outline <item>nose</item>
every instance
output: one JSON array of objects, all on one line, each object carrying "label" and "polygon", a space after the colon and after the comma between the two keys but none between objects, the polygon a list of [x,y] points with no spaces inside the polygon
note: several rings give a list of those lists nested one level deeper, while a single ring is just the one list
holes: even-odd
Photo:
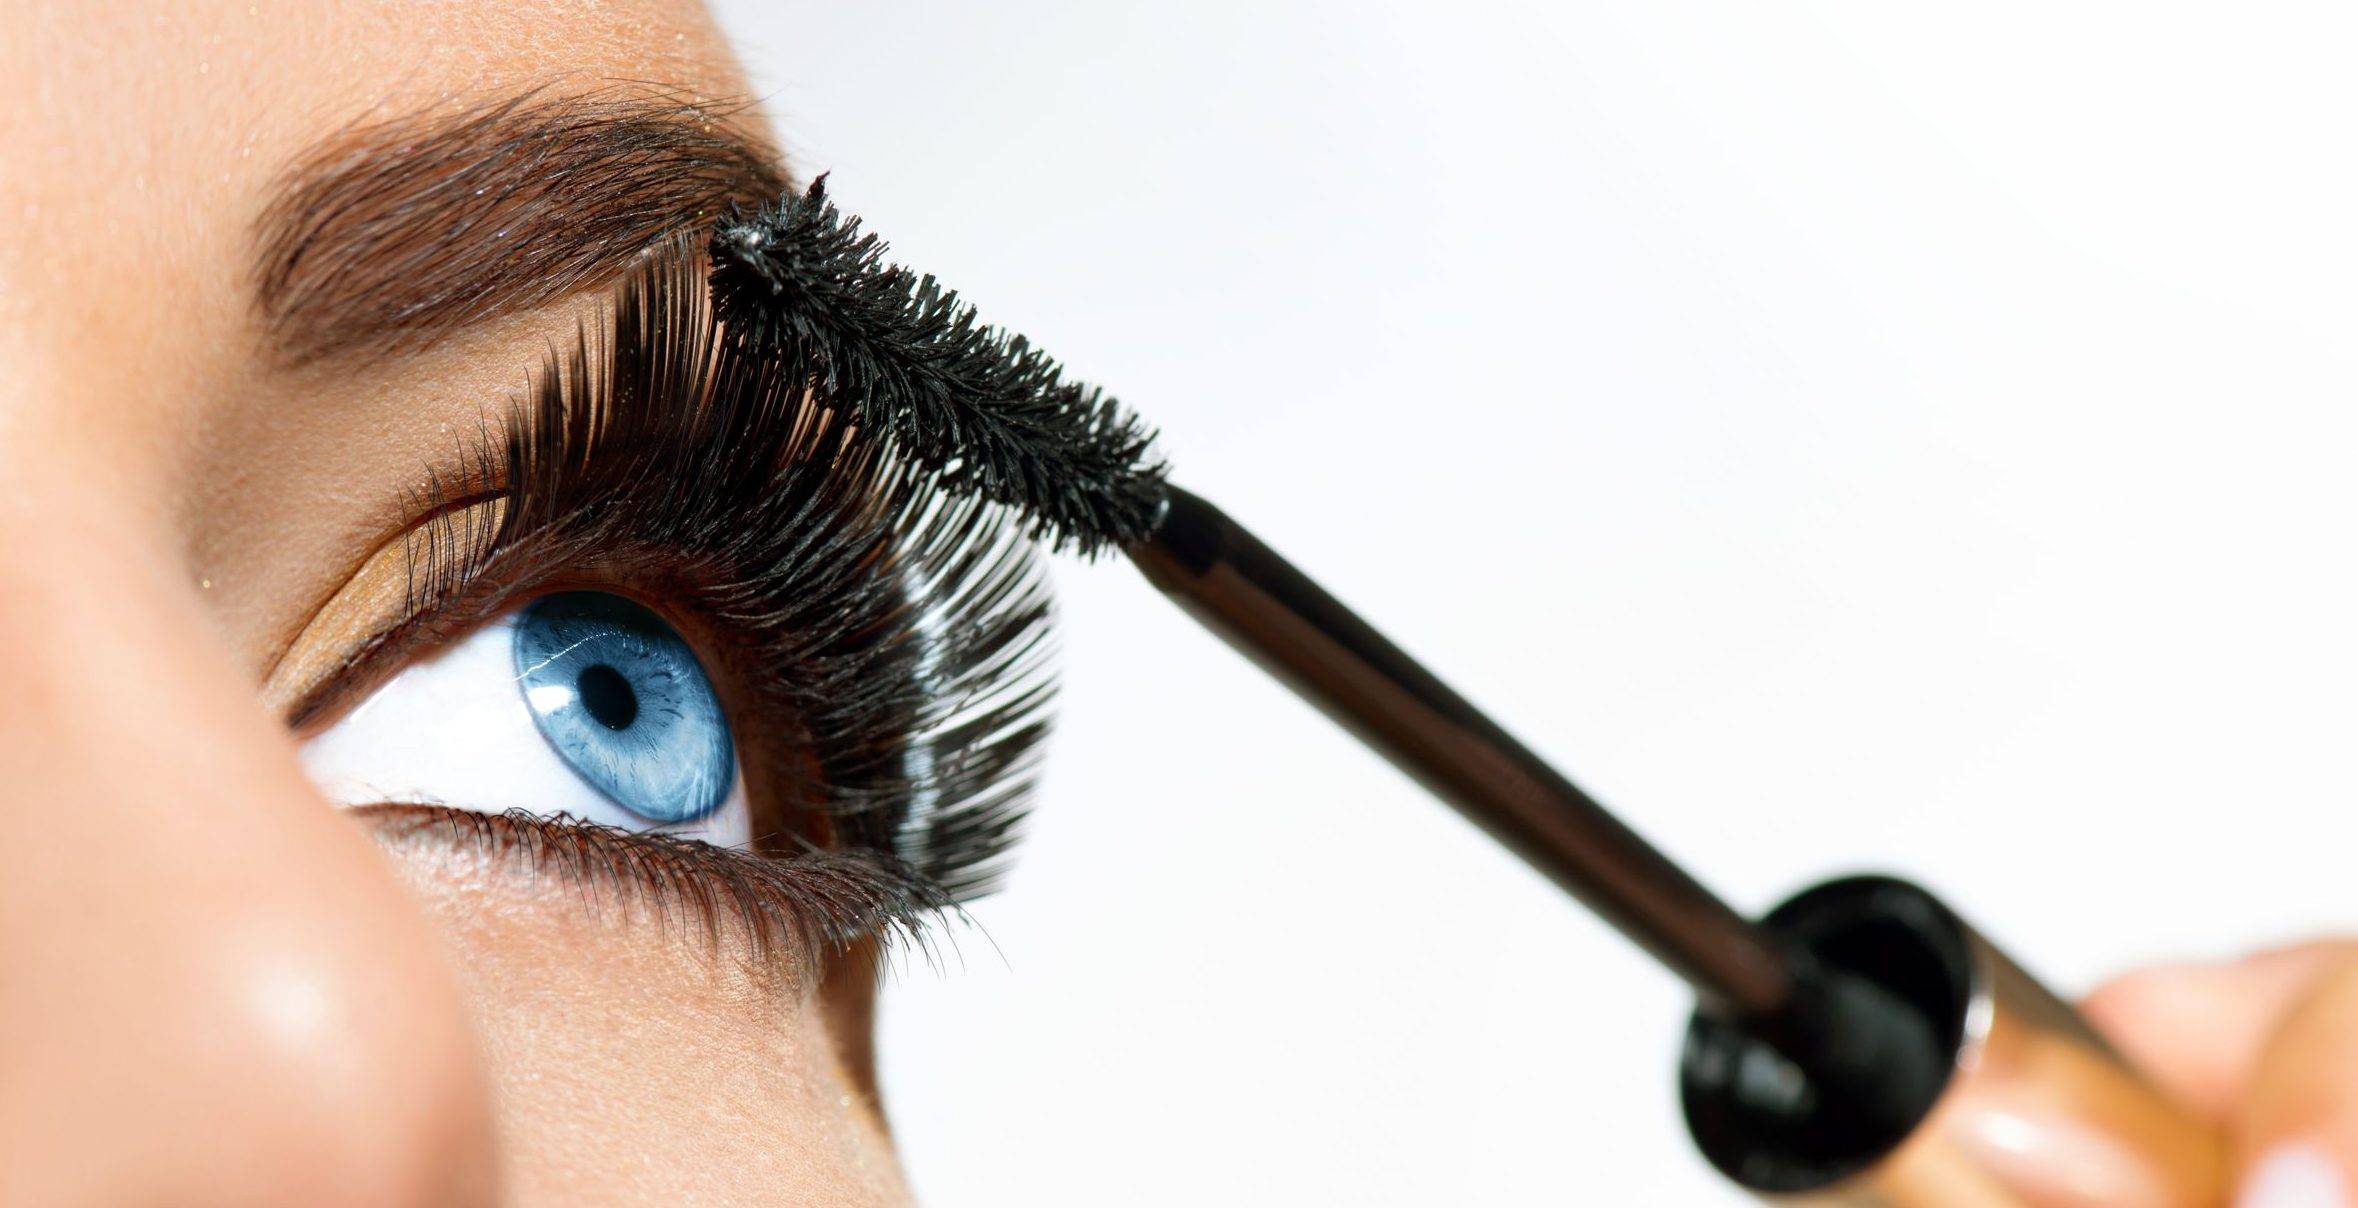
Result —
[{"label": "nose", "polygon": [[224,645],[165,525],[115,488],[104,460],[0,439],[0,1183],[0,1204],[470,1205],[491,1201],[496,1177],[487,1086],[455,975],[379,853],[304,782],[288,740]]}]

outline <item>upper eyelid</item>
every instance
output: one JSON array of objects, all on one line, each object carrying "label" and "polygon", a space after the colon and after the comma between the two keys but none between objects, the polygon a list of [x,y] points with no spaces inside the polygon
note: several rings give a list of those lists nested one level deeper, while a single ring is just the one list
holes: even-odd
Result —
[{"label": "upper eyelid", "polygon": [[[421,602],[415,590],[418,543],[441,540],[434,527],[469,523],[461,518],[468,509],[501,507],[499,497],[477,498],[429,508],[377,547],[317,610],[266,675],[261,696],[290,729],[302,734],[382,680],[425,639],[449,640],[487,618],[495,609],[436,628],[429,627],[431,608],[449,601]],[[402,590],[394,593],[390,581],[398,577]],[[472,583],[455,583],[462,590]]]},{"label": "upper eyelid", "polygon": [[[553,566],[524,564],[503,577],[481,567],[450,587],[450,594],[434,600],[405,602],[397,619],[378,629],[342,657],[331,674],[281,711],[288,728],[302,736],[332,722],[346,706],[357,703],[426,651],[454,643],[536,597],[561,590],[580,589],[608,591],[638,600],[630,585]],[[657,600],[640,600],[685,632],[702,628],[684,625]]]}]

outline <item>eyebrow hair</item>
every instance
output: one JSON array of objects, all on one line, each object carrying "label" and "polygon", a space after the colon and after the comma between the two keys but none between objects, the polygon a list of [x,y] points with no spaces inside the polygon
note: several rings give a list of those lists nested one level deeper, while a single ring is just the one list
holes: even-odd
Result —
[{"label": "eyebrow hair", "polygon": [[503,313],[529,309],[613,279],[667,234],[710,224],[730,209],[775,200],[789,185],[772,153],[733,125],[748,105],[698,103],[668,90],[631,88],[564,96],[534,92],[450,114],[407,116],[348,128],[305,153],[282,175],[256,222],[255,296],[269,341],[283,358],[297,365],[332,356],[416,351],[443,334]]}]

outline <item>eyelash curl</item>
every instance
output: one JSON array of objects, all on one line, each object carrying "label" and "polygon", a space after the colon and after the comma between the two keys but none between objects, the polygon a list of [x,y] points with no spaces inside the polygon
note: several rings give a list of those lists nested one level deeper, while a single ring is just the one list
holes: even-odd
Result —
[{"label": "eyelash curl", "polygon": [[[414,514],[435,516],[408,536],[409,614],[450,630],[487,618],[557,570],[631,585],[689,618],[737,690],[730,706],[757,804],[757,849],[850,885],[842,858],[869,862],[868,899],[890,911],[833,910],[822,931],[854,918],[868,934],[995,889],[1029,802],[1052,701],[1050,597],[1034,550],[1002,507],[944,493],[774,362],[739,355],[710,311],[704,252],[685,236],[660,245],[619,287],[609,308],[551,356],[518,398],[508,427],[471,438],[459,476],[432,485]],[[741,913],[773,898],[750,862],[725,881]]]}]

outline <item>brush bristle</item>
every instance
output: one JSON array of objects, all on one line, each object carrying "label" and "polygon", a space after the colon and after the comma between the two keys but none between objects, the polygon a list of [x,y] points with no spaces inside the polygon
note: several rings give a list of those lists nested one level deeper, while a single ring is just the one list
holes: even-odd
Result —
[{"label": "brush bristle", "polygon": [[1161,501],[1166,468],[1152,452],[1153,432],[1098,388],[1065,379],[1061,365],[1017,334],[981,324],[972,307],[935,279],[885,261],[887,245],[827,199],[822,176],[808,191],[722,223],[711,240],[711,282],[716,312],[741,350],[779,361],[790,379],[805,380],[823,403],[848,412],[950,492],[978,496],[1019,511],[1035,537],[1088,554],[1138,541],[1151,533]]}]

